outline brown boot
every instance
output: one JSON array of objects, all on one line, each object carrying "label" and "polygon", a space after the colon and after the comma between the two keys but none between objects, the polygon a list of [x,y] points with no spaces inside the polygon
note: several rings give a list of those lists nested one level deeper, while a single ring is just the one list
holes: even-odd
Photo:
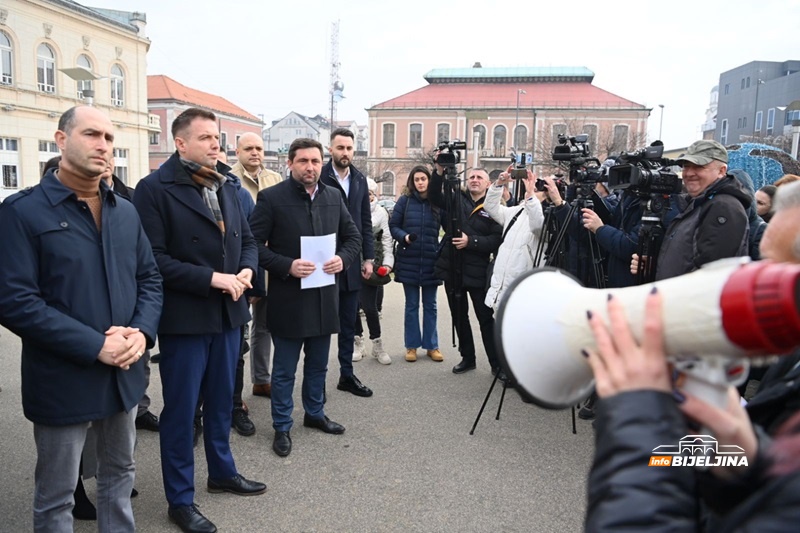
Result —
[{"label": "brown boot", "polygon": [[271,383],[264,384],[254,384],[253,387],[252,394],[255,396],[259,396],[271,398]]},{"label": "brown boot", "polygon": [[427,350],[427,354],[433,361],[437,362],[441,362],[445,359],[443,355],[438,348],[430,350]]},{"label": "brown boot", "polygon": [[406,354],[405,356],[405,360],[409,362],[415,362],[417,359],[416,349],[412,348],[407,348]]}]

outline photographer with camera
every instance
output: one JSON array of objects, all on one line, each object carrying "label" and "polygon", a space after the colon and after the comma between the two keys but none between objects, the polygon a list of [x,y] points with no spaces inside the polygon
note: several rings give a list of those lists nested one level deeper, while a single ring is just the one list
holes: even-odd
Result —
[{"label": "photographer with camera", "polygon": [[[724,146],[713,140],[700,140],[692,144],[675,162],[683,167],[683,185],[687,194],[677,197],[679,213],[668,226],[658,256],[655,279],[662,280],[691,272],[710,262],[723,258],[748,255],[748,223],[747,209],[751,202],[750,196],[736,179],[727,173],[728,154]],[[639,257],[634,253],[631,264],[631,273],[636,274],[639,268]]]},{"label": "photographer with camera", "polygon": [[534,262],[534,251],[537,247],[540,234],[544,221],[541,200],[545,197],[545,192],[536,192],[536,178],[530,169],[526,169],[527,178],[518,181],[524,184],[525,196],[518,206],[501,206],[501,198],[508,183],[512,181],[511,172],[514,165],[510,165],[506,172],[500,174],[493,186],[489,187],[484,204],[484,208],[494,220],[503,226],[502,241],[494,260],[489,287],[484,304],[496,311],[503,293],[516,278],[535,267]]},{"label": "photographer with camera", "polygon": [[[445,282],[446,291],[458,338],[462,360],[453,369],[453,373],[460,374],[476,368],[474,340],[468,316],[467,295],[472,299],[473,308],[480,326],[482,340],[493,374],[500,371],[494,343],[494,319],[492,309],[485,305],[486,293],[486,277],[491,255],[497,252],[502,239],[502,228],[489,215],[484,208],[485,194],[490,185],[489,174],[483,169],[477,168],[467,171],[467,190],[457,187],[447,192],[455,198],[446,198],[445,180],[458,180],[443,167],[439,153],[429,188],[429,197],[432,204],[446,210],[448,203],[452,203],[457,213],[448,212],[447,216],[451,218],[457,215],[461,223],[460,228],[449,224],[441,244],[442,252],[435,266],[435,274]],[[460,279],[451,279],[451,272],[461,271]]]}]

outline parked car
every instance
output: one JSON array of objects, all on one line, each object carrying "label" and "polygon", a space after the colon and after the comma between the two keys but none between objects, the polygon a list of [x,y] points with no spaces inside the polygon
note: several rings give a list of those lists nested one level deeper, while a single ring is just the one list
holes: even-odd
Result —
[{"label": "parked car", "polygon": [[384,199],[378,200],[379,205],[380,205],[386,209],[390,217],[391,217],[395,204],[396,206],[396,202],[395,200],[390,198],[388,198]]}]

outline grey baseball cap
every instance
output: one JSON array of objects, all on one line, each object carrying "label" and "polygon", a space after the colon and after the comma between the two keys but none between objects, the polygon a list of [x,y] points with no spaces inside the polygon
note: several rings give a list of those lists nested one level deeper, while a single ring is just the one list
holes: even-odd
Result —
[{"label": "grey baseball cap", "polygon": [[690,145],[686,152],[676,159],[677,163],[689,162],[701,166],[706,165],[715,160],[728,164],[728,155],[727,151],[723,145],[713,140],[699,140]]}]

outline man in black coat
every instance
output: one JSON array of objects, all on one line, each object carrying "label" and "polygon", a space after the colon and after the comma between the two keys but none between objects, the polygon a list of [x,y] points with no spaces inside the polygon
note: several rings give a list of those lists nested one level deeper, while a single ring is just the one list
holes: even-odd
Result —
[{"label": "man in black coat", "polygon": [[[472,300],[473,308],[479,323],[483,343],[493,374],[500,372],[494,341],[494,319],[492,309],[485,305],[487,286],[487,272],[492,254],[496,253],[502,241],[502,227],[482,208],[486,192],[491,183],[488,173],[483,169],[468,170],[467,191],[456,190],[455,207],[461,211],[461,227],[456,229],[458,236],[453,235],[454,228],[448,227],[442,243],[442,252],[435,266],[436,276],[445,281],[445,287],[458,338],[462,360],[453,369],[453,373],[460,374],[476,368],[474,341],[468,315],[467,295]],[[429,195],[431,203],[443,209],[449,208],[444,189],[443,169],[438,165],[430,180]],[[460,262],[461,271],[460,288],[456,287],[452,278],[456,261]],[[452,218],[452,211],[446,214]]]},{"label": "man in black coat", "polygon": [[353,359],[355,327],[358,311],[359,294],[363,279],[369,279],[373,271],[374,245],[368,187],[366,179],[357,168],[352,165],[354,145],[354,133],[346,128],[337,128],[331,134],[331,142],[328,149],[332,159],[321,169],[320,182],[329,187],[339,191],[355,225],[362,238],[361,251],[363,263],[354,260],[339,277],[339,307],[340,331],[338,337],[338,357],[340,365],[340,378],[337,388],[362,397],[368,397],[373,394],[372,390],[362,384],[353,372]]},{"label": "man in black coat", "polygon": [[207,484],[209,492],[229,492],[239,495],[262,494],[266,489],[265,484],[246,480],[236,469],[229,442],[235,373],[240,347],[240,329],[250,318],[244,291],[251,287],[251,279],[257,267],[257,249],[239,201],[235,186],[219,170],[217,159],[219,151],[219,134],[215,114],[205,110],[189,107],[171,124],[177,150],[160,168],[138,183],[134,200],[164,281],[164,308],[159,327],[160,365],[164,403],[160,428],[162,471],[170,518],[186,531],[216,531],[215,526],[198,511],[194,503],[193,420],[198,397],[202,393],[204,404],[204,439],[209,476]]},{"label": "man in black coat", "polygon": [[[268,273],[267,325],[271,333],[274,347],[271,400],[274,434],[273,451],[282,458],[290,454],[294,382],[301,349],[305,352],[302,399],[305,412],[304,425],[332,434],[342,434],[345,428],[329,419],[323,411],[323,396],[331,334],[339,332],[339,299],[341,292],[335,283],[313,288],[303,288],[303,280],[319,268],[326,274],[339,274],[341,284],[349,266],[358,263],[362,239],[339,193],[319,180],[322,163],[322,145],[311,139],[296,139],[289,148],[288,159],[291,178],[258,193],[257,205],[249,221],[259,250],[259,263]],[[336,255],[321,265],[301,256],[303,237],[332,235],[336,236]]]}]

